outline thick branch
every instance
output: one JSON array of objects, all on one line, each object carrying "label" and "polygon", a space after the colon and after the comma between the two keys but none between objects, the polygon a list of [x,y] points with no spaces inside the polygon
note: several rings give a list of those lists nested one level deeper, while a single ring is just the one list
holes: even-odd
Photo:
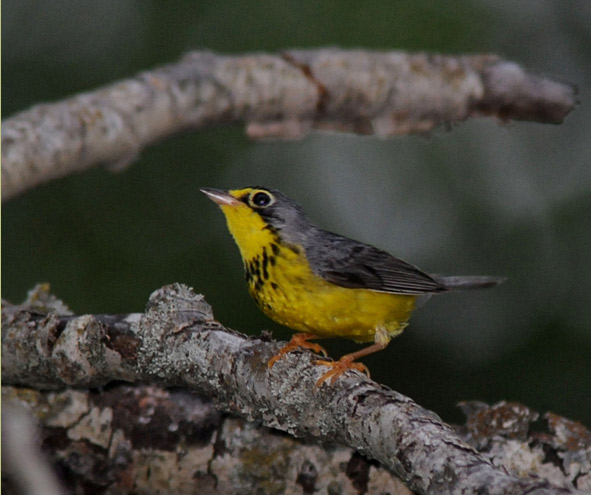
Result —
[{"label": "thick branch", "polygon": [[227,330],[214,320],[210,308],[204,300],[184,286],[172,285],[155,292],[151,297],[145,314],[129,315],[121,318],[93,316],[61,317],[55,313],[45,315],[38,312],[56,303],[39,290],[30,295],[29,302],[22,307],[6,306],[2,313],[2,383],[44,388],[83,387],[103,385],[115,380],[156,382],[166,386],[181,386],[212,398],[218,408],[287,432],[297,436],[344,444],[376,460],[403,480],[411,489],[420,493],[467,493],[500,494],[511,493],[548,494],[569,493],[569,489],[554,487],[544,480],[516,476],[498,468],[463,441],[433,413],[423,409],[408,398],[378,385],[356,372],[347,373],[333,386],[314,387],[324,368],[312,364],[313,356],[309,353],[291,353],[268,371],[266,362],[277,350],[277,344],[260,339],[248,338]]},{"label": "thick branch", "polygon": [[164,492],[179,495],[201,493],[215,494],[248,493],[329,493],[329,487],[338,485],[341,495],[395,493],[400,495],[411,494],[400,479],[392,475],[384,468],[368,461],[349,448],[334,445],[325,447],[312,442],[303,442],[276,431],[232,417],[223,417],[210,402],[181,389],[171,391],[152,386],[116,385],[105,390],[84,392],[70,389],[59,392],[42,392],[29,389],[4,386],[2,401],[18,405],[36,415],[40,423],[43,446],[61,472],[66,473],[72,493],[89,492],[89,488],[96,487],[93,492],[101,492],[108,487],[109,493],[136,494],[154,493],[153,486],[162,486]]},{"label": "thick branch", "polygon": [[55,103],[39,105],[5,120],[2,125],[2,198],[10,198],[36,185],[106,162],[115,167],[125,167],[149,144],[185,129],[199,129],[217,124],[244,122],[251,137],[295,138],[304,136],[313,129],[387,136],[426,132],[441,124],[463,120],[476,115],[493,115],[505,120],[513,119],[560,123],[575,106],[574,87],[527,73],[519,66],[491,55],[447,56],[393,52],[347,51],[334,48],[291,52],[273,55],[257,54],[226,56],[205,52],[193,52],[173,64],[142,73],[133,78]]},{"label": "thick branch", "polygon": [[[108,487],[109,493],[136,494],[153,493],[153,486],[161,486],[179,495],[198,493],[226,494],[233,493],[329,493],[378,495],[385,493],[410,494],[400,479],[346,447],[299,441],[271,429],[220,414],[211,403],[183,389],[167,390],[153,386],[134,386],[119,384],[102,390],[81,391],[69,389],[59,392],[41,392],[27,388],[4,386],[1,395],[5,405],[3,424],[9,440],[3,443],[3,461],[10,466],[9,481],[21,479],[31,482],[31,472],[40,470],[30,462],[39,457],[39,446],[24,442],[22,429],[17,430],[9,421],[23,423],[27,411],[39,421],[43,449],[67,479],[71,493],[102,491]],[[498,465],[517,473],[531,473],[559,484],[575,481],[581,490],[591,489],[591,433],[578,424],[551,414],[546,414],[547,428],[531,429],[538,415],[520,404],[499,403],[491,407],[474,403],[463,405],[468,417],[467,423],[459,429],[463,438]],[[20,454],[24,445],[30,452],[25,458]],[[44,492],[24,489],[21,493]]]},{"label": "thick branch", "polygon": [[[28,412],[39,421],[43,449],[67,480],[72,493],[101,492],[108,487],[109,493],[128,494],[153,493],[153,486],[161,486],[178,495],[198,493],[224,494],[237,493],[327,493],[380,495],[385,493],[410,494],[399,478],[349,448],[299,440],[253,423],[221,415],[210,402],[182,389],[166,390],[155,386],[118,384],[104,389],[84,391],[69,389],[59,392],[42,392],[28,388],[4,386],[2,390],[3,409],[3,466],[10,482],[35,480],[31,473],[49,472],[45,464],[39,462],[39,445],[32,445],[31,435],[14,425],[24,423]],[[521,405],[502,402],[490,407],[480,403],[463,404],[468,418],[466,424],[457,428],[462,438],[493,462],[511,472],[535,475],[557,484],[576,483],[580,490],[591,490],[591,433],[579,424],[548,413],[542,425],[536,413]],[[29,489],[20,493],[48,493],[48,489]],[[46,487],[50,486],[51,475],[45,474],[42,479]]]}]

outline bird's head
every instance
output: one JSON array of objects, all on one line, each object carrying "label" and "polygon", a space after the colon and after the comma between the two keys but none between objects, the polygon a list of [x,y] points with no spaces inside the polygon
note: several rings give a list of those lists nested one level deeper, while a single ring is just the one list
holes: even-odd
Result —
[{"label": "bird's head", "polygon": [[220,206],[226,218],[230,230],[244,257],[258,245],[278,239],[293,245],[302,245],[311,224],[300,205],[279,191],[260,186],[225,191],[217,189],[205,188],[200,189],[210,199]]}]

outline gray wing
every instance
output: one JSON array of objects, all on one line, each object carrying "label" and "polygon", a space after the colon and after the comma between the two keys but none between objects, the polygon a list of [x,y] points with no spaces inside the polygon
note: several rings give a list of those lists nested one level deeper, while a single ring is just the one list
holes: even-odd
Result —
[{"label": "gray wing", "polygon": [[416,295],[443,291],[447,290],[446,286],[436,280],[416,267],[405,262],[375,247],[362,243],[325,231],[318,229],[312,235],[307,243],[306,254],[313,271],[326,280],[336,285],[347,288],[363,288],[383,292],[399,294],[412,294]]}]

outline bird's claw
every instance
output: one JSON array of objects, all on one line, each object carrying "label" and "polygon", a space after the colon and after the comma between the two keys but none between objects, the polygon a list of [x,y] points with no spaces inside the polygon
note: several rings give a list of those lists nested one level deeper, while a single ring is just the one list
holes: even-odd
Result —
[{"label": "bird's claw", "polygon": [[277,354],[270,358],[267,364],[269,369],[271,369],[277,361],[281,359],[286,354],[297,349],[309,349],[326,357],[328,356],[327,352],[323,347],[316,343],[308,342],[308,339],[317,338],[316,336],[308,334],[294,334],[290,341],[279,350]]},{"label": "bird's claw", "polygon": [[314,361],[314,364],[328,366],[331,368],[320,377],[316,382],[316,386],[319,387],[326,381],[330,379],[329,385],[333,385],[338,378],[347,371],[353,369],[361,372],[367,375],[368,379],[370,375],[369,369],[362,363],[353,361],[353,358],[344,355],[339,361],[330,361],[318,360]]}]

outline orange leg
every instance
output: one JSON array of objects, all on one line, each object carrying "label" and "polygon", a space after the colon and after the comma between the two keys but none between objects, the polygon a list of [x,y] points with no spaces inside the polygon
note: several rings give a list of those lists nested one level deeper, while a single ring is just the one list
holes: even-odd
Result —
[{"label": "orange leg", "polygon": [[271,369],[276,362],[286,354],[294,350],[301,348],[310,349],[325,356],[327,356],[325,349],[318,344],[307,342],[310,339],[314,339],[321,338],[315,335],[304,333],[296,333],[286,345],[279,350],[279,352],[268,361],[268,368]]},{"label": "orange leg", "polygon": [[370,375],[369,370],[364,364],[353,362],[357,359],[382,350],[387,346],[388,342],[375,343],[356,352],[344,355],[337,361],[331,361],[317,360],[313,364],[329,366],[331,369],[322,375],[316,382],[316,386],[320,387],[326,380],[330,379],[330,385],[334,384],[337,378],[348,370],[353,369],[363,372],[369,377]]}]

